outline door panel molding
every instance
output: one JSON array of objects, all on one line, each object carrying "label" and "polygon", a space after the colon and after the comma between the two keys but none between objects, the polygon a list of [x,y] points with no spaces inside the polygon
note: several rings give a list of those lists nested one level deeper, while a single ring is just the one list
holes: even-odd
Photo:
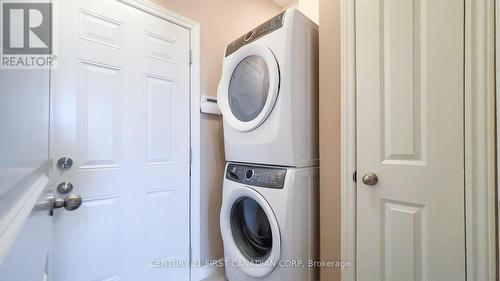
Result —
[{"label": "door panel molding", "polygon": [[381,158],[384,163],[399,165],[424,164],[425,158],[426,127],[424,102],[425,98],[425,79],[420,71],[426,68],[425,52],[421,49],[425,44],[425,27],[422,19],[426,18],[421,0],[383,0],[380,14],[382,30],[380,41],[382,52],[381,56],[382,64],[381,76],[382,85],[382,118],[384,122],[382,128],[383,145]]},{"label": "door panel molding", "polygon": [[465,51],[465,163],[466,220],[467,280],[476,280],[493,281],[497,280],[496,241],[495,191],[496,187],[495,140],[495,6],[495,1],[482,0],[478,1],[466,0]]},{"label": "door panel molding", "polygon": [[[119,168],[120,164],[119,158],[120,152],[120,132],[119,121],[121,112],[119,106],[120,102],[119,81],[117,77],[121,68],[87,60],[79,60],[77,80],[78,102],[78,110],[77,108],[78,120],[78,158],[81,159],[81,165],[78,170]],[[97,133],[103,136],[97,140],[89,137]]]},{"label": "door panel molding", "polygon": [[[426,207],[421,205],[409,204],[405,202],[390,201],[386,200],[383,203],[382,222],[383,226],[382,230],[386,243],[384,243],[383,257],[385,266],[384,273],[384,280],[425,280],[424,276],[428,276],[427,259],[427,239],[425,231],[428,222]],[[402,262],[401,257],[405,258]],[[402,264],[406,266],[397,266]]]}]

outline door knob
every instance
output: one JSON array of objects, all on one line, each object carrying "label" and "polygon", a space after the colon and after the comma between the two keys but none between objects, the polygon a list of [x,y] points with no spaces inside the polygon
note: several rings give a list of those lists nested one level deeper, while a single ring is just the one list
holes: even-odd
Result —
[{"label": "door knob", "polygon": [[56,198],[52,196],[49,200],[49,213],[52,217],[54,213],[54,209],[62,208],[63,207],[68,211],[72,211],[77,209],[81,206],[82,202],[82,198],[79,195],[73,194],[67,196],[63,199],[64,198]]},{"label": "door knob", "polygon": [[378,177],[375,173],[369,172],[363,176],[362,180],[365,185],[373,186],[377,184],[378,182]]},{"label": "door knob", "polygon": [[79,195],[73,194],[70,195],[64,198],[64,205],[63,205],[66,210],[71,211],[78,209],[81,205],[82,203],[82,199]]}]

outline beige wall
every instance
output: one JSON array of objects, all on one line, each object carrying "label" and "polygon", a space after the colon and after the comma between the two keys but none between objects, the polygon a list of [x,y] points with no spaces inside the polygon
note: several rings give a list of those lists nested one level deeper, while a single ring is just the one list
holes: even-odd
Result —
[{"label": "beige wall", "polygon": [[316,23],[319,24],[319,0],[293,0],[283,7],[286,9],[287,8],[294,7],[298,9]]},{"label": "beige wall", "polygon": [[[281,8],[269,0],[150,0],[157,4],[200,23],[201,27],[201,95],[217,96],[217,86],[220,78],[223,56],[225,48],[232,41],[266,20],[281,12]],[[221,118],[202,114],[201,127],[201,162],[202,166],[201,177],[201,257],[202,261],[206,259],[217,259],[223,257],[223,251],[219,228],[219,212],[221,204],[223,173],[225,163],[223,145],[223,135]]]},{"label": "beige wall", "polygon": [[298,0],[299,8],[300,10],[312,20],[318,24],[319,24],[319,0]]},{"label": "beige wall", "polygon": [[299,8],[299,0],[293,0],[291,1],[286,5],[283,7],[285,9],[293,7],[295,8]]},{"label": "beige wall", "polygon": [[[341,210],[340,194],[341,178],[341,107],[341,56],[340,33],[340,0],[320,0],[319,8],[320,32],[320,188],[321,200],[320,204],[321,244],[321,259],[329,261],[340,260],[341,247],[340,234],[340,228],[341,222],[340,218]],[[335,281],[340,280],[340,270],[333,268],[321,268],[321,281]]]}]

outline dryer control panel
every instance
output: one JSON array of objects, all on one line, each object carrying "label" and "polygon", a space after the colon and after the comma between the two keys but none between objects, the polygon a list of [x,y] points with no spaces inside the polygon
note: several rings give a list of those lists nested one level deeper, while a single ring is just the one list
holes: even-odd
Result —
[{"label": "dryer control panel", "polygon": [[282,27],[283,25],[283,20],[285,12],[283,12],[255,28],[239,38],[228,45],[226,49],[226,57],[232,54],[245,45],[250,43]]},{"label": "dryer control panel", "polygon": [[234,164],[229,164],[226,171],[226,179],[236,182],[253,186],[269,188],[282,189],[284,186],[286,174],[287,169],[277,168],[273,168],[254,166]]}]

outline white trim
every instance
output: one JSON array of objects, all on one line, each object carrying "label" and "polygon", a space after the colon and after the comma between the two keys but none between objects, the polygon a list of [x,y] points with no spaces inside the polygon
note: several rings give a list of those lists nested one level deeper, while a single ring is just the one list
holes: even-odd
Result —
[{"label": "white trim", "polygon": [[[200,177],[201,161],[200,157],[201,149],[201,142],[200,121],[201,117],[200,108],[200,24],[192,20],[145,0],[116,0],[118,1],[165,20],[190,30],[191,63],[190,78],[190,118],[191,162],[190,199],[190,260],[194,262],[201,261],[201,237],[200,224],[201,220],[200,215]],[[202,268],[192,266],[190,270],[190,280],[195,281],[201,280],[202,274]]]},{"label": "white trim", "polygon": [[197,26],[200,24],[188,18],[182,16],[176,13],[148,1],[144,0],[116,0],[118,1],[140,10],[180,26],[185,28],[191,31]]},{"label": "white trim", "polygon": [[495,96],[496,100],[496,136],[496,148],[497,152],[496,159],[496,175],[497,179],[496,198],[497,202],[496,217],[497,245],[499,248],[497,248],[497,258],[496,267],[497,280],[500,280],[500,259],[498,253],[500,253],[500,5],[500,1],[495,0],[495,44],[495,71],[496,75],[495,79],[496,89],[495,88],[496,94]]},{"label": "white trim", "polygon": [[500,179],[499,181],[500,173],[500,1],[496,0],[495,3],[495,44],[496,51],[495,54],[495,71],[496,75],[495,79],[496,89],[496,133],[496,148],[497,152],[496,159],[496,186],[497,184],[496,193],[497,206],[496,213],[497,225],[496,225],[497,253],[497,260],[496,267],[497,280],[500,280],[500,259],[498,255],[500,252]]},{"label": "white trim", "polygon": [[466,0],[465,13],[465,141],[465,184],[466,224],[467,280],[473,280],[492,281],[496,280],[496,255],[495,186],[496,182],[495,159],[495,75],[494,62],[495,52],[494,29],[495,14],[493,1],[483,0]]},{"label": "white trim", "polygon": [[1,264],[25,223],[38,200],[42,192],[45,188],[49,179],[45,174],[41,174],[30,185],[22,196],[18,197],[14,204],[12,206],[0,219],[0,264]]},{"label": "white trim", "polygon": [[225,277],[224,268],[225,267],[219,266],[224,263],[224,259],[220,259],[216,261],[215,260],[216,265],[207,265],[203,266],[200,270],[199,280],[208,281],[226,281]]},{"label": "white trim", "polygon": [[[191,30],[191,47],[192,53],[191,76],[191,153],[192,157],[191,168],[191,216],[191,261],[201,262],[201,228],[200,230],[201,218],[200,210],[201,202],[201,182],[200,178],[201,168],[201,132],[200,123],[201,119],[200,106],[200,28],[199,24],[195,24]],[[200,280],[199,275],[200,268],[191,267],[191,281]]]},{"label": "white trim", "polygon": [[356,184],[353,179],[353,174],[356,169],[356,81],[355,42],[355,1],[349,0],[341,0],[341,7],[341,103],[341,200],[341,260],[351,262],[351,267],[341,269],[341,281],[356,281],[356,272],[355,263],[356,257]]}]

